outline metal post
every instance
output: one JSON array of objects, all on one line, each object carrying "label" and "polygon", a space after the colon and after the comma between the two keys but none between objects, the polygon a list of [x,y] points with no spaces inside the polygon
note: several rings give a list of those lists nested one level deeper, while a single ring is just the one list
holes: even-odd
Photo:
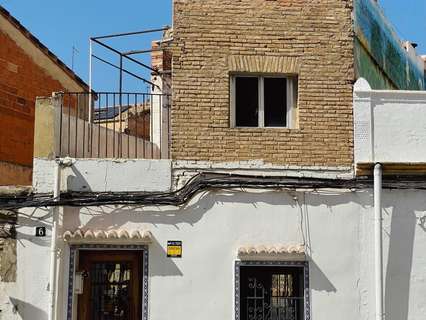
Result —
[{"label": "metal post", "polygon": [[89,109],[89,114],[88,119],[89,123],[92,123],[93,119],[92,118],[93,113],[92,98],[92,49],[93,51],[92,44],[92,40],[93,39],[89,38],[89,96],[88,94],[89,99],[88,103]]},{"label": "metal post", "polygon": [[124,55],[120,54],[120,68],[119,87],[119,118],[120,124],[119,131],[120,129],[119,136],[119,156],[121,159],[122,155],[122,97],[123,77],[123,56]]},{"label": "metal post", "polygon": [[71,70],[74,71],[74,64],[75,56],[76,52],[78,54],[79,52],[75,46],[73,44],[72,49],[72,59]]},{"label": "metal post", "polygon": [[123,56],[124,55],[120,54],[120,58],[119,71],[120,71],[119,76],[119,89],[120,97],[120,101],[121,103],[121,98],[123,83]]}]

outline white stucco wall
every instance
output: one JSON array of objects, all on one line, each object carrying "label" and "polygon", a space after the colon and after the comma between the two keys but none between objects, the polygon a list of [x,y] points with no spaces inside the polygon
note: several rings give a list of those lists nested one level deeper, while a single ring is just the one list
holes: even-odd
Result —
[{"label": "white stucco wall", "polygon": [[418,91],[385,91],[371,90],[365,80],[361,79],[356,83],[354,91],[354,134],[355,163],[377,162],[410,163],[426,163],[425,153],[426,147],[426,92]]},{"label": "white stucco wall", "polygon": [[49,274],[50,252],[50,237],[38,238],[35,237],[35,227],[44,226],[50,229],[50,210],[45,208],[35,209],[24,210],[20,215],[17,228],[17,279],[16,283],[11,283],[3,284],[0,293],[0,311],[0,319],[23,319],[34,319],[36,320],[47,319],[48,311],[49,294],[48,290]]},{"label": "white stucco wall", "polygon": [[[114,160],[108,159],[70,159],[73,165],[65,167],[61,171],[61,190],[66,191],[105,192],[136,192],[140,191],[153,192],[169,191],[171,188],[171,160],[121,159]],[[52,192],[54,184],[54,175],[55,161],[46,159],[34,158],[33,181],[33,187],[36,193],[48,193]]]},{"label": "white stucco wall", "polygon": [[[344,319],[349,320],[374,319],[373,216],[371,191],[320,190],[303,192],[269,191],[248,192],[234,191],[211,191],[200,194],[183,208],[166,207],[138,208],[113,206],[88,208],[64,208],[63,223],[65,229],[85,228],[108,229],[146,229],[152,232],[154,240],[149,246],[149,320],[179,319],[234,319],[234,266],[237,248],[243,245],[306,244],[310,269],[311,313],[314,320]],[[387,320],[423,319],[426,309],[426,226],[420,222],[426,213],[426,191],[384,191],[385,295]],[[18,277],[16,286],[1,293],[0,299],[3,319],[46,319],[47,297],[49,238],[34,238],[34,226],[49,225],[49,211],[26,209],[20,217],[18,232]],[[62,251],[61,284],[61,307],[65,306],[68,262],[68,251],[66,245]],[[183,240],[183,257],[179,259],[166,258],[166,240]],[[4,301],[16,301],[17,313],[12,313],[12,305]]]}]

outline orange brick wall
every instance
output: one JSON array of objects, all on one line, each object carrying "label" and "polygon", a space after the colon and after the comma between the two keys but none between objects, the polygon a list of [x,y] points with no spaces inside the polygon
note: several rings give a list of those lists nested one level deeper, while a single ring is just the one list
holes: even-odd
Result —
[{"label": "orange brick wall", "polygon": [[35,98],[38,96],[50,96],[52,92],[64,90],[60,82],[53,79],[42,69],[32,61],[32,59],[5,34],[0,31],[0,161],[16,164],[28,167],[32,167],[33,148],[34,114]]},{"label": "orange brick wall", "polygon": [[[225,162],[230,161],[259,160],[278,165],[326,166],[351,166],[353,157],[352,91],[354,78],[353,55],[352,0],[203,0],[174,0],[173,88],[172,129],[172,159]],[[299,82],[298,125],[295,129],[230,128],[229,72],[252,70],[262,73],[283,70],[290,73],[298,72]]]}]

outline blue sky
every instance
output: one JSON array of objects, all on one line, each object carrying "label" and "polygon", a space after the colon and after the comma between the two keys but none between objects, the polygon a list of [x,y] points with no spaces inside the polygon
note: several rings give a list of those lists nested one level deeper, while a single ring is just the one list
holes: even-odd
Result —
[{"label": "blue sky", "polygon": [[409,40],[418,44],[418,54],[426,54],[426,0],[378,0],[385,13],[397,31],[402,40]]},{"label": "blue sky", "polygon": [[[171,24],[172,16],[172,0],[122,0],[118,1],[104,0],[73,0],[69,1],[57,0],[0,0],[0,4],[3,6],[37,37],[67,64],[71,67],[72,47],[75,46],[79,52],[75,57],[74,69],[77,74],[87,81],[88,77],[88,38],[92,36],[156,28]],[[426,55],[426,0],[380,0],[381,5],[402,39],[407,39],[419,44],[418,52]],[[99,63],[94,63],[94,89],[117,91],[118,77],[117,71]],[[110,41],[108,43],[120,49],[147,49],[154,38],[158,38],[160,34],[150,36],[136,37]],[[140,91],[142,84],[136,83],[126,76],[124,89]],[[114,63],[118,63],[117,57],[106,53],[100,47],[95,47],[95,53],[109,59]],[[130,69],[134,70],[148,78],[148,72],[131,65],[125,65]],[[149,56],[139,56],[144,61],[149,62]]]},{"label": "blue sky", "polygon": [[[89,53],[88,42],[89,36],[95,36],[156,28],[172,24],[172,0],[121,0],[117,1],[105,0],[73,0],[69,1],[57,0],[0,0],[0,4],[4,7],[44,44],[69,66],[71,66],[73,45],[77,48],[79,53],[75,55],[74,71],[84,80],[88,81],[88,59]],[[118,71],[95,61],[94,66],[94,86],[96,90],[109,91],[118,91]],[[148,49],[152,40],[161,38],[161,32],[150,36],[128,37],[120,39],[105,41],[115,47],[123,50]],[[94,53],[107,59],[116,64],[120,63],[116,55],[109,55],[98,46],[94,48]],[[125,89],[141,91],[141,82],[131,81],[130,77],[125,77]],[[149,78],[148,72],[129,63],[126,67]],[[149,55],[138,56],[143,61],[149,62]],[[108,79],[115,79],[109,82]]]}]

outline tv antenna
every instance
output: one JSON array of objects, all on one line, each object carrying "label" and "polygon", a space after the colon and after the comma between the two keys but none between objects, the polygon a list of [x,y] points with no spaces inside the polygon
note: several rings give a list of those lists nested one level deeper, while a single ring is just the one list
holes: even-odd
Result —
[{"label": "tv antenna", "polygon": [[71,70],[74,71],[74,65],[75,55],[78,54],[79,54],[79,52],[77,48],[73,45],[72,48],[72,57]]}]

